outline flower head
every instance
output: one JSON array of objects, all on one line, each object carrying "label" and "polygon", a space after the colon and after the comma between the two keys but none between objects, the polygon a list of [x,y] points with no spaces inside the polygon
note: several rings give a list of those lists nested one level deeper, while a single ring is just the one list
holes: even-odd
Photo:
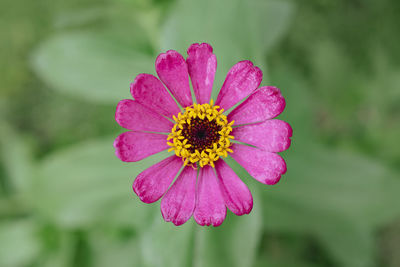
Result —
[{"label": "flower head", "polygon": [[[252,195],[247,187],[223,159],[229,155],[247,170],[251,176],[262,183],[271,185],[277,183],[286,171],[285,161],[276,153],[286,150],[290,146],[292,130],[288,123],[275,119],[285,108],[285,101],[278,88],[268,86],[259,88],[262,78],[262,71],[249,61],[238,62],[229,71],[215,102],[210,99],[217,63],[212,47],[207,43],[191,45],[188,50],[188,56],[186,60],[176,51],[171,50],[159,55],[156,61],[156,69],[159,79],[149,74],[139,74],[131,85],[131,94],[135,100],[123,100],[118,103],[115,118],[122,127],[131,130],[118,136],[114,143],[117,157],[126,162],[135,162],[167,149],[172,155],[140,173],[133,182],[133,190],[144,203],[152,203],[162,198],[161,211],[164,219],[178,225],[183,224],[193,216],[197,224],[219,226],[226,217],[226,207],[238,215],[248,214],[252,210],[253,202]],[[190,77],[197,104],[193,103],[189,81]],[[244,99],[246,99],[226,115],[225,112]],[[182,111],[176,102],[182,106]]]}]

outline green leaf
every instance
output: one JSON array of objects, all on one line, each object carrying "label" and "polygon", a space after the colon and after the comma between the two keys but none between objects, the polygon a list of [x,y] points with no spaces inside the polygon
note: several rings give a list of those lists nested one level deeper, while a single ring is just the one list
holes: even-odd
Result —
[{"label": "green leaf", "polygon": [[[378,161],[350,152],[338,150],[332,150],[316,144],[309,144],[303,143],[293,147],[287,156],[288,168],[287,175],[278,186],[279,190],[274,190],[271,195],[294,201],[300,198],[304,204],[310,207],[316,207],[331,211],[339,211],[344,215],[358,221],[372,226],[379,225],[394,217],[399,211],[393,205],[387,206],[398,198],[396,192],[400,187],[400,182],[392,171]],[[314,201],[318,199],[325,202]]]},{"label": "green leaf", "polygon": [[38,239],[36,235],[37,233],[35,225],[31,220],[9,220],[11,221],[0,222],[0,266],[4,267],[25,266],[31,263],[38,253],[40,248]]},{"label": "green leaf", "polygon": [[137,50],[128,42],[119,39],[111,33],[75,32],[57,34],[43,42],[34,53],[32,59],[32,65],[35,72],[54,89],[64,93],[70,94],[91,101],[106,103],[115,103],[121,99],[130,97],[129,92],[129,85],[137,74],[145,72],[150,73],[154,72],[154,57],[150,55]]},{"label": "green leaf", "polygon": [[[266,0],[250,0],[242,3],[246,3],[240,13],[243,12],[242,16],[246,16],[246,22],[241,25],[241,20],[236,17],[235,22],[235,26],[241,26],[241,33],[248,35],[251,37],[250,41],[255,43],[251,46],[260,49],[260,53],[256,51],[255,55],[259,54],[268,53],[270,49],[281,41],[288,29],[290,23],[294,8],[293,2],[286,1]],[[242,42],[243,48],[249,41],[243,38],[239,38],[236,40]]]},{"label": "green leaf", "polygon": [[92,260],[92,266],[101,267],[106,267],[113,266],[117,262],[119,267],[125,267],[142,266],[140,254],[140,243],[138,241],[136,236],[129,232],[130,229],[119,228],[111,229],[105,229],[101,228],[90,232],[89,237],[89,243],[91,247]]},{"label": "green leaf", "polygon": [[249,267],[253,266],[257,254],[257,250],[262,234],[262,219],[261,214],[262,208],[262,204],[257,196],[256,192],[252,192],[255,204],[253,210],[249,215],[245,215],[240,218],[228,211],[227,217],[223,224],[217,228],[203,228],[197,227],[196,232],[195,254],[194,257],[194,266],[214,267],[222,266],[245,267]]},{"label": "green leaf", "polygon": [[32,174],[34,166],[29,143],[17,133],[4,121],[0,120],[0,159],[2,160],[5,171],[8,179],[5,182],[11,191],[15,191],[18,193],[22,193],[29,190],[31,186]]},{"label": "green leaf", "polygon": [[284,112],[276,118],[290,123],[294,133],[293,139],[295,144],[309,140],[311,136],[315,136],[313,125],[314,121],[314,96],[310,90],[310,86],[306,81],[301,73],[292,66],[287,66],[281,63],[276,63],[270,71],[271,79],[271,84],[280,88],[282,95],[285,97],[286,105]]},{"label": "green leaf", "polygon": [[76,237],[73,232],[61,231],[52,225],[41,225],[40,235],[42,243],[42,250],[40,254],[35,261],[36,264],[33,266],[47,267],[51,267],[55,266],[60,267],[67,267],[73,265],[75,251],[77,242]]},{"label": "green leaf", "polygon": [[75,228],[87,227],[97,224],[127,225],[140,227],[147,224],[149,216],[152,216],[155,206],[141,203],[132,190],[131,186],[134,179],[143,169],[166,157],[168,153],[160,153],[137,163],[123,163],[114,155],[113,138],[108,139],[86,142],[55,153],[47,157],[40,163],[36,182],[32,195],[32,201],[39,211],[62,227]]},{"label": "green leaf", "polygon": [[193,254],[194,230],[196,226],[194,222],[190,221],[181,226],[177,227],[170,223],[164,222],[159,211],[148,229],[142,233],[140,242],[141,252],[143,260],[143,265],[147,267],[158,267],[169,266],[180,267],[191,266]]}]

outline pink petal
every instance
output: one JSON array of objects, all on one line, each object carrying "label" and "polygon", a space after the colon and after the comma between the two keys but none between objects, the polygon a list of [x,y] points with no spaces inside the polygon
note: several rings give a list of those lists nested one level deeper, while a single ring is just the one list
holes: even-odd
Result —
[{"label": "pink petal", "polygon": [[242,126],[233,129],[232,134],[235,138],[235,140],[248,144],[252,145],[269,152],[281,152],[289,148],[291,142],[292,130],[291,126],[287,123],[280,120],[275,119],[273,120],[268,120],[260,123]]},{"label": "pink petal", "polygon": [[183,57],[178,52],[173,50],[170,50],[165,53],[160,54],[157,58],[155,63],[156,71],[160,79],[166,86],[171,92],[179,103],[184,107],[192,105],[192,100],[189,82],[189,79],[187,65]]},{"label": "pink petal", "polygon": [[224,220],[226,216],[226,209],[224,201],[213,168],[209,166],[206,166],[202,168],[201,167],[197,186],[196,207],[194,213],[194,218],[197,223],[202,226],[207,225],[219,226]]},{"label": "pink petal", "polygon": [[115,153],[120,160],[127,162],[135,162],[162,151],[168,148],[167,143],[167,135],[156,134],[152,133],[136,132],[128,131],[130,132],[125,132],[118,136],[114,142]]},{"label": "pink petal", "polygon": [[152,109],[162,115],[172,118],[172,115],[177,115],[180,111],[178,106],[167,90],[161,82],[155,76],[148,74],[139,74],[135,79],[133,83],[131,83],[130,88],[131,93],[134,99],[140,103]]},{"label": "pink petal", "polygon": [[192,83],[194,92],[196,96],[197,103],[202,104],[209,103],[211,95],[217,64],[216,56],[213,53],[213,49],[210,45],[206,43],[200,44],[193,44],[187,49],[188,56],[186,60],[189,74],[191,78]]},{"label": "pink petal", "polygon": [[174,155],[161,161],[158,163],[145,170],[137,176],[132,186],[134,191],[144,203],[152,203],[156,201],[162,197],[165,193],[172,182],[176,176],[183,164],[181,158]]},{"label": "pink petal", "polygon": [[262,71],[258,67],[254,66],[251,61],[241,61],[234,65],[229,71],[222,87],[218,96],[215,104],[226,110],[227,110],[236,104],[241,100],[246,97],[254,91],[260,84],[262,80]]},{"label": "pink petal", "polygon": [[286,173],[286,164],[282,157],[275,153],[267,152],[260,149],[248,146],[237,144],[235,144],[230,148],[234,151],[231,155],[241,166],[245,168],[250,175],[257,180],[262,183],[270,185],[276,184],[280,179],[282,174]]},{"label": "pink petal", "polygon": [[164,220],[168,222],[173,222],[176,226],[181,225],[185,223],[192,215],[195,205],[196,198],[195,197],[196,180],[197,170],[189,166],[186,166],[173,185],[168,191],[161,201],[161,210]]},{"label": "pink petal", "polygon": [[143,105],[133,100],[126,99],[119,102],[116,109],[115,118],[119,125],[125,128],[130,130],[141,131],[166,132],[170,132],[174,124],[168,120],[154,111]]},{"label": "pink petal", "polygon": [[266,120],[271,119],[277,116],[284,110],[285,106],[285,100],[281,94],[280,90],[278,88],[270,86],[262,87],[257,90],[247,99],[232,111],[228,116],[228,120],[230,121],[234,120],[235,121],[234,125],[246,124],[251,123],[261,122]]},{"label": "pink petal", "polygon": [[252,209],[253,205],[253,199],[251,194],[248,188],[230,167],[221,159],[216,162],[215,167],[221,191],[226,205],[231,211],[237,215],[241,215],[250,213]]}]

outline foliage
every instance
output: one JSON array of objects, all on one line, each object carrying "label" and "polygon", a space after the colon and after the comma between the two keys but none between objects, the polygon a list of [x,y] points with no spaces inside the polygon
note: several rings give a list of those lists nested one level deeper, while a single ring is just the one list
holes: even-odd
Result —
[{"label": "foliage", "polygon": [[[256,0],[154,1],[54,1],[40,0],[22,5],[17,1],[0,2],[2,32],[7,42],[1,43],[1,54],[7,60],[0,63],[0,69],[5,78],[0,90],[0,266],[219,266],[377,266],[381,265],[394,266],[399,259],[384,251],[396,251],[398,236],[392,236],[383,244],[378,241],[388,224],[399,225],[396,202],[400,186],[399,174],[400,152],[397,140],[399,135],[399,51],[389,40],[397,37],[399,4],[395,1],[305,1],[300,5],[292,1]],[[167,49],[176,49],[183,54],[190,43],[211,42],[218,59],[218,69],[213,95],[215,96],[228,69],[238,60],[249,59],[264,70],[263,85],[271,84],[281,87],[288,105],[281,118],[290,122],[294,129],[293,146],[283,154],[289,170],[278,185],[266,186],[256,182],[232,158],[227,161],[240,175],[253,192],[255,206],[251,214],[238,217],[229,212],[226,220],[219,228],[201,228],[191,220],[180,228],[163,222],[158,203],[151,205],[141,203],[131,190],[133,179],[142,170],[166,156],[161,153],[134,164],[121,163],[114,155],[112,142],[120,130],[113,118],[116,101],[129,97],[129,84],[139,72],[154,73],[154,60],[158,53]]]}]

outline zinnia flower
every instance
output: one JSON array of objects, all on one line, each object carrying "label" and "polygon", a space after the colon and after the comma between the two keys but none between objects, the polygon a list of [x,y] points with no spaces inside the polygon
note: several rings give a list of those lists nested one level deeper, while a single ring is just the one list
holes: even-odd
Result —
[{"label": "zinnia flower", "polygon": [[[249,61],[238,62],[229,70],[224,83],[215,102],[210,99],[217,65],[216,57],[211,46],[206,43],[191,45],[187,51],[188,56],[186,60],[177,51],[171,50],[161,54],[156,58],[155,67],[159,78],[149,74],[139,74],[131,85],[130,91],[134,99],[123,100],[118,103],[115,117],[120,126],[130,130],[119,135],[114,142],[117,157],[125,162],[135,162],[167,149],[174,154],[145,170],[137,176],[133,184],[133,190],[144,203],[153,203],[161,198],[161,212],[165,221],[170,221],[177,225],[183,224],[193,216],[197,224],[219,226],[226,218],[226,207],[237,215],[249,214],[252,209],[253,200],[249,189],[223,159],[229,155],[248,171],[250,175],[260,182],[269,185],[277,183],[286,171],[285,161],[277,153],[289,148],[293,131],[288,123],[275,119],[285,108],[285,101],[278,88],[269,86],[259,88],[262,78],[262,71]],[[197,103],[193,103],[192,98],[189,77],[191,81]],[[245,98],[245,100],[227,115],[223,114]],[[180,109],[176,101],[184,108]]]}]

